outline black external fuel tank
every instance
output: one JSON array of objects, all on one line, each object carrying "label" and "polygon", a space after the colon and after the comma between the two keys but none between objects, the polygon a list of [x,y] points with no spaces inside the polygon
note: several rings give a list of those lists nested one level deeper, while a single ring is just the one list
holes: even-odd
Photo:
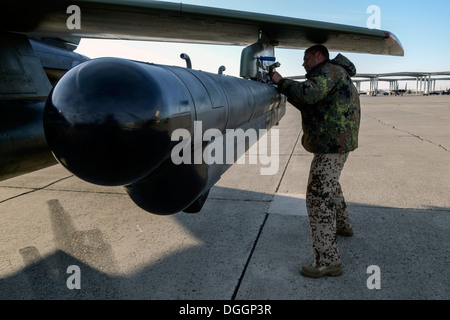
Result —
[{"label": "black external fuel tank", "polygon": [[[169,214],[184,210],[193,204],[197,199],[205,198],[208,192],[230,165],[224,164],[189,163],[175,164],[171,158],[171,150],[180,142],[171,140],[173,132],[178,129],[186,129],[191,135],[192,147],[194,143],[195,123],[201,123],[201,136],[208,129],[217,129],[225,135],[228,129],[269,129],[280,120],[285,111],[285,97],[280,95],[272,85],[261,82],[178,67],[150,64],[115,58],[100,58],[85,62],[68,71],[53,88],[47,100],[44,115],[44,129],[47,141],[57,160],[79,178],[95,184],[114,186],[123,185],[136,204],[148,211],[160,214]],[[208,144],[203,141],[203,149]]]}]

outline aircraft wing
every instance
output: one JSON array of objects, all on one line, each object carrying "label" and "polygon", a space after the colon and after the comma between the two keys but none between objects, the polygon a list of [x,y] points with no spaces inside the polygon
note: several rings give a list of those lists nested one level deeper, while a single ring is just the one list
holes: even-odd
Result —
[{"label": "aircraft wing", "polygon": [[[29,36],[97,38],[140,40],[232,45],[246,46],[254,43],[260,30],[279,48],[303,49],[318,43],[326,45],[330,51],[341,51],[402,56],[404,52],[401,43],[392,33],[385,31],[345,25],[271,15],[207,7],[157,1],[129,0],[86,0],[70,1],[62,0],[41,2],[33,0],[17,1],[2,6],[0,14],[0,29],[4,31],[25,33]],[[69,29],[66,23],[72,12],[67,13],[68,5],[77,5],[80,9],[81,29]]]}]

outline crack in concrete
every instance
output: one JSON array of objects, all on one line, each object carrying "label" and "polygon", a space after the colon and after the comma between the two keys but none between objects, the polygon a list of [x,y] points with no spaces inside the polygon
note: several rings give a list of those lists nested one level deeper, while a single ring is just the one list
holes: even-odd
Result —
[{"label": "crack in concrete", "polygon": [[[231,300],[235,300],[240,288],[242,282],[255,250],[257,245],[270,213],[267,211],[265,214],[264,219],[260,227],[257,235],[255,241],[254,241],[248,257],[242,272],[239,278],[231,298]],[[301,129],[294,144],[292,149],[287,163],[281,176],[273,196],[271,200],[267,202],[273,201],[273,198],[278,191],[285,174],[290,162],[301,135],[302,131]]]},{"label": "crack in concrete", "polygon": [[439,147],[443,149],[444,151],[449,152],[450,152],[447,148],[440,144],[424,138],[411,132],[404,130],[398,128],[392,125],[382,121],[383,120],[378,119],[375,117],[368,114],[366,114],[368,117],[377,121],[384,125],[392,128],[397,131],[401,132],[406,133],[422,141],[430,143]]},{"label": "crack in concrete", "polygon": [[65,177],[57,180],[48,184],[45,186],[36,188],[24,187],[16,187],[6,186],[2,186],[2,188],[13,188],[22,189],[20,188],[27,189],[32,189],[30,190],[15,196],[5,199],[0,201],[0,204],[19,197],[38,191],[43,190],[54,184],[72,177],[74,176],[72,175],[69,176]]}]

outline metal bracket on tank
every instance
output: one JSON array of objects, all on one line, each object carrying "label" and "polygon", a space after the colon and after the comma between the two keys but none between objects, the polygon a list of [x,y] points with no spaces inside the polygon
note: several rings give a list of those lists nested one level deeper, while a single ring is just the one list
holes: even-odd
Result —
[{"label": "metal bracket on tank", "polygon": [[184,53],[181,53],[180,56],[180,58],[186,61],[186,68],[191,69],[192,69],[192,63],[190,58],[188,54]]},{"label": "metal bracket on tank", "polygon": [[244,48],[241,54],[240,76],[247,79],[255,80],[267,83],[271,83],[269,74],[270,70],[269,67],[273,67],[276,60],[274,53],[274,43],[260,30],[257,42]]}]

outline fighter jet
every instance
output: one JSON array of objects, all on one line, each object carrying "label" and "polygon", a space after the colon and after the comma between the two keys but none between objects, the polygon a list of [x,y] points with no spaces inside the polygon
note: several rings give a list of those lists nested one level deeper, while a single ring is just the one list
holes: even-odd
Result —
[{"label": "fighter jet", "polygon": [[[170,214],[181,211],[198,212],[207,198],[209,190],[238,157],[238,147],[234,148],[233,161],[195,161],[194,156],[205,153],[212,143],[234,141],[236,130],[264,132],[278,123],[285,113],[286,99],[270,81],[269,72],[278,66],[274,48],[304,49],[318,43],[326,45],[331,51],[340,51],[402,56],[404,52],[401,43],[392,32],[287,17],[158,1],[124,0],[32,1],[27,0],[4,4],[0,13],[1,72],[0,99],[0,180],[49,166],[58,162],[78,177],[91,183],[112,186],[123,186],[136,204],[147,211],[158,214]],[[195,70],[187,63],[186,68],[113,58],[90,59],[72,52],[81,38],[91,38],[178,42],[243,46],[239,78]],[[193,161],[175,162],[173,158],[175,147],[178,157],[192,157]],[[189,134],[178,141],[172,138],[181,130]],[[208,130],[215,130],[214,139],[202,139]]]}]

